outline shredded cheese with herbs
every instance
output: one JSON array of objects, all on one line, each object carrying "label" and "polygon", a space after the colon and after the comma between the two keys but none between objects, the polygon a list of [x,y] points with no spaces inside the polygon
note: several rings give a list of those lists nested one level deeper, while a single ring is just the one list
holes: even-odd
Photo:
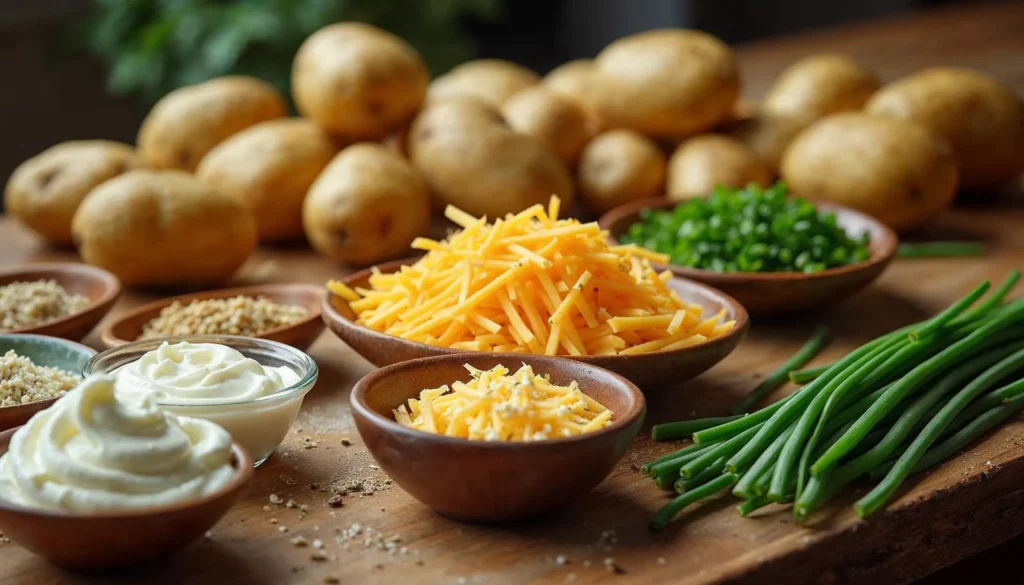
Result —
[{"label": "shredded cheese with herbs", "polygon": [[405,426],[428,432],[473,440],[496,441],[535,441],[574,436],[600,429],[610,424],[613,416],[611,411],[581,391],[575,380],[567,386],[554,385],[547,376],[536,375],[531,367],[524,365],[512,375],[502,364],[484,372],[466,364],[471,377],[468,382],[456,381],[452,385],[422,390],[419,399],[409,399],[407,408],[404,404],[393,410],[395,420]]},{"label": "shredded cheese with herbs", "polygon": [[509,215],[490,224],[449,205],[445,216],[463,228],[442,242],[418,237],[411,246],[427,252],[422,258],[392,274],[373,270],[368,287],[351,288],[339,281],[328,282],[328,290],[348,302],[361,325],[394,336],[431,345],[470,351],[516,352],[570,356],[636,354],[687,347],[730,332],[736,322],[725,320],[726,310],[707,316],[700,305],[683,301],[668,285],[671,272],[655,273],[648,260],[667,261],[667,257],[633,245],[612,245],[597,224],[557,218],[560,201],[554,196],[548,208],[538,204],[516,215]]}]

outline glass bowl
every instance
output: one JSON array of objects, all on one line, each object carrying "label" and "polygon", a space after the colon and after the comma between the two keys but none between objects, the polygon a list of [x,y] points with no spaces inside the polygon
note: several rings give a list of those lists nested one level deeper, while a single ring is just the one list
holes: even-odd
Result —
[{"label": "glass bowl", "polygon": [[257,467],[269,458],[287,434],[298,413],[305,395],[317,382],[318,368],[314,360],[302,351],[287,345],[265,339],[220,335],[194,335],[138,341],[103,351],[92,358],[85,366],[84,375],[111,374],[120,368],[139,359],[143,354],[156,349],[165,342],[173,344],[182,341],[219,344],[230,347],[265,366],[288,367],[298,375],[300,381],[275,393],[253,399],[229,400],[219,403],[190,404],[160,401],[162,407],[177,415],[204,419],[220,425],[232,435],[233,439],[249,452]]}]

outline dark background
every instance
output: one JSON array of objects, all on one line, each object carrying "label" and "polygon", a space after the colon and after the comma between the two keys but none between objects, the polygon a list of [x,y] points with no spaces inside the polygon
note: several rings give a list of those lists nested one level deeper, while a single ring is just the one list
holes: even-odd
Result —
[{"label": "dark background", "polygon": [[[466,21],[463,28],[475,39],[481,57],[500,57],[520,62],[542,73],[567,60],[592,56],[609,42],[624,35],[649,28],[675,26],[705,29],[732,44],[841,23],[867,20],[887,14],[920,10],[947,0],[505,0],[502,14],[494,22]],[[69,25],[88,9],[88,0],[0,0],[0,67],[5,81],[0,96],[0,178],[5,182],[11,171],[23,160],[60,141],[72,139],[103,138],[132,142],[147,105],[139,97],[110,95],[105,88],[107,72],[102,64],[78,51],[55,58],[53,48],[67,39]]]}]

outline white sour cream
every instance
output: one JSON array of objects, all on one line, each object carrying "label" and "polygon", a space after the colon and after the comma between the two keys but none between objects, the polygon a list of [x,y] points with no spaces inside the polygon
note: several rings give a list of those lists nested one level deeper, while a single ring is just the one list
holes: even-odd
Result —
[{"label": "white sour cream", "polygon": [[87,379],[47,409],[37,414],[13,435],[8,451],[0,460],[0,497],[24,506],[78,512],[96,512],[151,508],[202,497],[223,488],[236,473],[231,464],[231,438],[225,430],[207,421],[177,416],[161,408],[146,396],[134,401],[116,396],[113,378],[105,376],[95,376]]},{"label": "white sour cream", "polygon": [[147,395],[164,404],[199,406],[248,401],[275,393],[298,382],[299,376],[288,367],[265,366],[230,347],[221,344],[180,342],[172,345],[165,341],[160,347],[144,354],[140,359],[116,370],[118,395],[131,396]]},{"label": "white sour cream", "polygon": [[273,396],[299,382],[299,375],[287,366],[276,367],[264,365],[231,347],[212,343],[192,343],[183,341],[172,345],[166,342],[137,360],[116,369],[116,391],[120,397],[150,396],[165,409],[180,415],[205,419],[224,427],[236,441],[252,455],[257,465],[269,457],[286,435],[298,413],[304,393],[281,393],[280,399]]}]

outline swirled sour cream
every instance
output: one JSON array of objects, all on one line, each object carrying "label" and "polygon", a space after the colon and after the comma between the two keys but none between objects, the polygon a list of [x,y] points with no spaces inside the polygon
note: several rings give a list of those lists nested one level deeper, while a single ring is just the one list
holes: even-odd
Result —
[{"label": "swirled sour cream", "polygon": [[[271,454],[286,435],[301,406],[303,393],[281,393],[299,382],[299,375],[287,366],[276,367],[262,364],[231,347],[213,343],[192,343],[183,341],[174,344],[164,343],[134,361],[115,370],[117,394],[126,397],[150,396],[165,409],[180,415],[205,419],[224,427],[238,443],[250,453],[258,465]],[[280,398],[273,397],[280,392]]]},{"label": "swirled sour cream", "polygon": [[253,400],[277,392],[298,382],[299,376],[288,367],[265,366],[230,347],[221,344],[180,342],[172,345],[166,342],[157,349],[147,352],[138,360],[118,369],[116,384],[118,395],[147,395],[164,404],[201,406]]},{"label": "swirled sour cream", "polygon": [[13,435],[8,451],[0,460],[0,497],[24,506],[79,512],[90,512],[149,508],[202,497],[223,488],[236,473],[231,464],[231,438],[225,430],[207,421],[177,416],[164,410],[146,396],[138,400],[124,399],[115,395],[113,377],[95,376],[87,379],[47,409],[39,413]]}]

